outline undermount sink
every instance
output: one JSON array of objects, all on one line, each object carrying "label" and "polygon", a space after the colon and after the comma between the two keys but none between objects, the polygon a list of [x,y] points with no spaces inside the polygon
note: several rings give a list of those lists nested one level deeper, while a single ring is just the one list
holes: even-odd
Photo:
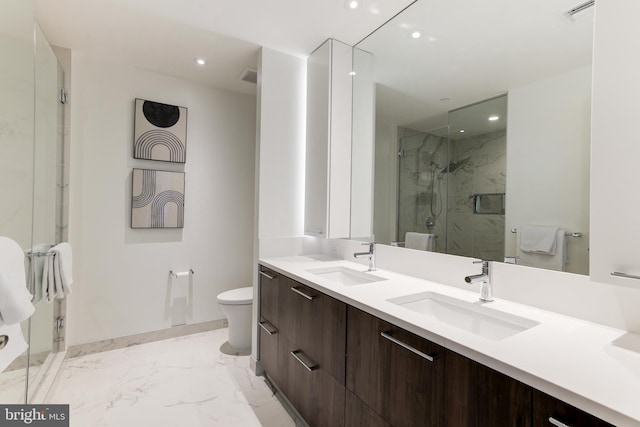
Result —
[{"label": "undermount sink", "polygon": [[386,279],[369,273],[342,266],[336,266],[330,267],[306,270],[307,272],[312,273],[326,279],[346,286],[362,284],[386,280]]},{"label": "undermount sink", "polygon": [[443,295],[435,292],[424,292],[391,299],[388,301],[410,310],[436,319],[449,325],[492,340],[501,340],[509,337],[538,325],[538,322],[522,317],[503,312],[490,308],[491,303],[484,303],[480,301],[473,303]]}]

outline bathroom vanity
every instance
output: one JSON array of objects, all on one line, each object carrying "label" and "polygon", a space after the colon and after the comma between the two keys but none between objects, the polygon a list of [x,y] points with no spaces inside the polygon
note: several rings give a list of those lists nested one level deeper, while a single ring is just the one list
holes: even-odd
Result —
[{"label": "bathroom vanity", "polygon": [[[300,256],[260,260],[260,363],[266,375],[310,426],[405,426],[422,425],[445,426],[583,426],[640,425],[640,408],[613,390],[638,397],[640,386],[629,371],[640,372],[640,360],[608,344],[625,332],[499,299],[487,304],[480,302],[476,293],[383,270],[368,272],[363,265],[342,260],[325,261]],[[473,320],[466,323],[455,323],[469,314]]]}]

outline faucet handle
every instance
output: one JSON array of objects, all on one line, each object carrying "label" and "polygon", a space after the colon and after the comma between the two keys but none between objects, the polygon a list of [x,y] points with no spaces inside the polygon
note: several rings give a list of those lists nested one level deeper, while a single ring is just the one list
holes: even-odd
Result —
[{"label": "faucet handle", "polygon": [[375,246],[375,242],[365,242],[360,244],[363,245],[369,246],[369,250],[372,251]]}]

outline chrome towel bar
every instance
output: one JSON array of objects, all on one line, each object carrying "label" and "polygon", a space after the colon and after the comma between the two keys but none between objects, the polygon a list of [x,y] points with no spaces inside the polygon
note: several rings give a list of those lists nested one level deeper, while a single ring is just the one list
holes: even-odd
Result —
[{"label": "chrome towel bar", "polygon": [[[570,237],[579,238],[583,237],[583,233],[581,232],[565,232],[565,236]],[[517,233],[518,231],[518,229],[516,228],[512,228],[511,231],[513,233]]]},{"label": "chrome towel bar", "polygon": [[178,272],[173,272],[171,269],[169,272],[169,276],[173,278],[176,278],[190,276],[194,275],[194,273],[193,269],[189,269],[188,271]]}]

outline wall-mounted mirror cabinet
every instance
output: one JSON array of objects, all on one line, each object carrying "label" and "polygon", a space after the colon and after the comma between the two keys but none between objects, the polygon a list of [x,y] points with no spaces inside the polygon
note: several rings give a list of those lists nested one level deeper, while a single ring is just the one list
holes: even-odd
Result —
[{"label": "wall-mounted mirror cabinet", "polygon": [[[453,254],[515,263],[588,275],[589,215],[589,168],[593,7],[572,14],[576,0],[511,2],[507,0],[490,0],[476,4],[458,0],[418,0],[355,47],[372,54],[375,95],[375,156],[373,240],[381,244],[405,245],[408,233],[418,233],[418,248]],[[532,231],[557,232],[557,252],[540,254],[523,251]],[[354,118],[361,99],[367,99],[354,84]]]},{"label": "wall-mounted mirror cabinet", "polygon": [[[370,56],[365,52],[354,51],[351,46],[336,40],[329,39],[314,51],[307,60],[307,117],[305,187],[305,235],[329,238],[345,238],[353,234],[367,236],[371,235],[372,165],[372,132],[373,124],[372,83],[370,73]],[[359,70],[361,78],[355,83],[362,95],[356,110],[352,109],[352,90],[355,75]],[[357,178],[352,183],[352,170]]]}]

